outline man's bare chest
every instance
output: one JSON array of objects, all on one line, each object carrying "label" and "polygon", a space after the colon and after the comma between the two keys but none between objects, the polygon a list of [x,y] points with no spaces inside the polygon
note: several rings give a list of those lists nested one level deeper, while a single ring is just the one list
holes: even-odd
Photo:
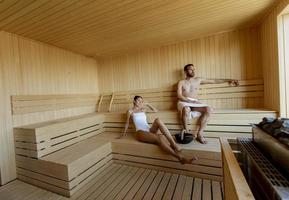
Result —
[{"label": "man's bare chest", "polygon": [[184,82],[183,87],[182,87],[184,92],[190,92],[188,93],[197,92],[199,90],[199,86],[198,82]]}]

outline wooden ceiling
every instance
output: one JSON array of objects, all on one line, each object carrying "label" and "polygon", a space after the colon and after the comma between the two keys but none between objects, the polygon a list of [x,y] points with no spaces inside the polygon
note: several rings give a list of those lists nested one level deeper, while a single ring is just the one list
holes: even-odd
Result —
[{"label": "wooden ceiling", "polygon": [[144,48],[163,45],[194,38],[223,31],[235,29],[257,23],[279,0],[0,0],[0,29],[9,32],[76,52],[88,56],[105,56],[121,54]]}]

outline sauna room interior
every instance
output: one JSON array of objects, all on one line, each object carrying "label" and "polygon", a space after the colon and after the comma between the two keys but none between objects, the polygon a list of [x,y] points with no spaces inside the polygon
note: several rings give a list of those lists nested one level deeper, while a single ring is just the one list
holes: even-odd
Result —
[{"label": "sauna room interior", "polygon": [[[85,0],[0,0],[0,199],[4,200],[125,199],[191,199],[214,200],[289,199],[289,35],[289,0]],[[184,68],[185,64],[194,64],[196,76],[211,80],[226,79],[223,83],[201,84],[198,93],[199,100],[213,109],[203,134],[208,144],[202,144],[195,139],[186,144],[177,143],[183,156],[199,158],[189,164],[182,164],[176,158],[162,150],[159,145],[140,142],[133,121],[129,122],[126,136],[118,138],[124,132],[128,109],[132,108],[134,95],[142,96],[144,101],[157,108],[158,112],[149,112],[145,115],[150,126],[159,118],[174,138],[181,134],[183,128],[177,108],[177,83],[185,78]],[[199,129],[201,117],[192,117],[187,124],[193,134]],[[237,80],[239,85],[234,87],[226,80]]]}]

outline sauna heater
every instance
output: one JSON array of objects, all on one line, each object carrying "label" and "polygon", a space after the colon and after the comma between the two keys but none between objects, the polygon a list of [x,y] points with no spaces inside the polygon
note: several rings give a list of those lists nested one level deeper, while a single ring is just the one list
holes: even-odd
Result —
[{"label": "sauna heater", "polygon": [[243,138],[238,138],[238,143],[240,148],[241,154],[240,160],[242,168],[247,180],[250,187],[256,199],[269,200],[289,199],[289,147],[261,129],[256,125],[252,125],[253,139]]}]

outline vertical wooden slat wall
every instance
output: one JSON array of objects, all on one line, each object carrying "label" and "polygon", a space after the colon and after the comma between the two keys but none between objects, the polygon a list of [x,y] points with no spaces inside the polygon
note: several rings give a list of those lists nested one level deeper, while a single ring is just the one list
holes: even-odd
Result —
[{"label": "vertical wooden slat wall", "polygon": [[[99,67],[99,80],[100,88],[102,92],[120,91],[150,88],[166,87],[171,85],[184,77],[183,72],[183,66],[188,63],[194,63],[197,67],[197,75],[202,77],[211,78],[257,79],[262,78],[262,74],[260,40],[259,26],[245,29],[227,32],[192,40],[155,48],[148,49],[125,55],[106,58],[98,59]],[[216,107],[226,107],[230,108],[235,107],[263,107],[263,98],[256,101],[254,99],[250,100],[245,103],[239,100],[235,100],[231,99],[214,102],[210,102]]]},{"label": "vertical wooden slat wall", "polygon": [[282,10],[289,4],[289,0],[282,0],[270,13],[267,17],[264,18],[261,27],[261,38],[262,60],[264,79],[264,103],[265,107],[271,109],[275,110],[280,111],[280,103],[279,98],[280,100],[279,83],[279,71],[278,54],[277,21],[277,17]]},{"label": "vertical wooden slat wall", "polygon": [[66,109],[57,111],[53,111],[11,116],[10,95],[17,95],[44,94],[95,94],[99,93],[98,82],[97,65],[95,60],[38,42],[27,39],[5,32],[0,32],[0,83],[1,105],[0,126],[0,151],[1,183],[3,184],[16,178],[14,155],[14,147],[12,127],[27,124],[69,116],[81,114],[95,111],[95,106]]}]

